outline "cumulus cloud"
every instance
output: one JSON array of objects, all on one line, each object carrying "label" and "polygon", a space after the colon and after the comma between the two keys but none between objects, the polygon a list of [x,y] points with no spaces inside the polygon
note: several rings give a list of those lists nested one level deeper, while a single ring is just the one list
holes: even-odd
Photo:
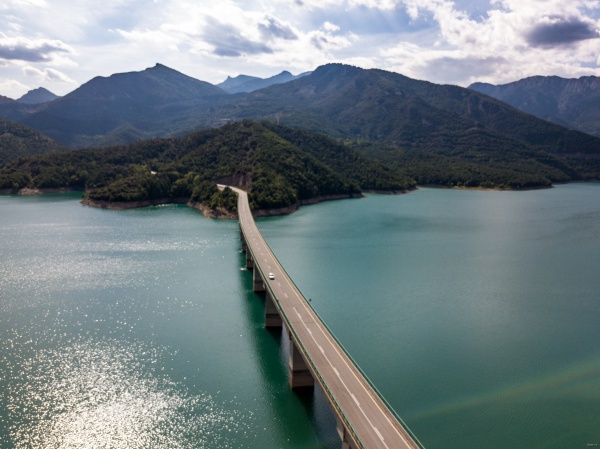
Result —
[{"label": "cumulus cloud", "polygon": [[577,19],[568,19],[559,18],[555,19],[551,19],[545,23],[541,23],[534,26],[531,30],[526,33],[527,42],[531,45],[537,47],[548,47],[573,44],[579,41],[598,38],[600,34],[593,24]]},{"label": "cumulus cloud", "polygon": [[289,25],[281,22],[276,18],[267,16],[264,20],[257,25],[260,31],[262,36],[267,39],[276,38],[287,40],[294,40],[299,39],[297,35]]},{"label": "cumulus cloud", "polygon": [[270,47],[263,43],[258,41],[254,41],[244,37],[240,30],[231,25],[222,23],[213,19],[208,22],[203,31],[203,39],[214,47],[213,52],[216,55],[226,57],[237,57],[265,53],[272,53],[273,51]]},{"label": "cumulus cloud", "polygon": [[44,71],[31,66],[25,66],[22,70],[25,75],[38,78],[42,81],[47,82],[58,82],[70,84],[76,84],[75,81],[65,74],[55,69],[51,68],[45,68]]},{"label": "cumulus cloud", "polygon": [[11,93],[12,97],[16,98],[21,95],[15,95],[14,92],[26,92],[30,88],[24,84],[16,80],[10,79],[0,79],[0,92],[4,92]]},{"label": "cumulus cloud", "polygon": [[67,54],[72,53],[72,49],[61,41],[41,39],[35,40],[30,40],[22,37],[14,38],[7,37],[4,35],[0,35],[0,58],[6,60],[16,60],[30,62],[47,62],[53,59],[55,53],[60,53]]}]

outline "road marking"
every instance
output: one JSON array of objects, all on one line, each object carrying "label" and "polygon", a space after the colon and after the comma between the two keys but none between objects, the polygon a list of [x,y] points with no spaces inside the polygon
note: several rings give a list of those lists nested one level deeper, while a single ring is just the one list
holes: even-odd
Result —
[{"label": "road marking", "polygon": [[[324,356],[325,352],[322,346],[318,345],[317,345],[319,349]],[[312,333],[311,334],[312,336]]]},{"label": "road marking", "polygon": [[[364,379],[358,377],[354,365],[350,366],[346,355],[341,353],[341,349],[334,342],[331,336],[324,329],[319,318],[308,304],[308,303],[288,276],[284,276],[284,280],[287,284],[309,316],[307,317],[312,317],[317,324],[318,329],[325,339],[359,385],[387,421],[406,444],[408,446],[412,446],[405,437],[403,433],[397,426],[402,426],[396,420],[393,424],[388,415],[389,412],[380,405],[381,399],[368,389],[364,382]],[[255,236],[254,241],[260,240],[266,249],[268,254],[283,271],[283,268],[277,263],[277,259],[269,248],[264,238],[256,226],[251,216],[249,218],[244,216],[240,221],[246,226],[250,228],[248,233],[252,236]],[[360,405],[344,381],[340,373],[334,366],[329,358],[326,355],[325,358],[338,377],[341,384],[352,396],[365,418],[367,422],[375,431],[385,447],[389,449],[378,429],[373,424]],[[295,306],[291,306],[314,342],[324,354],[323,348],[317,342],[315,337],[302,319],[302,316]],[[247,203],[247,196],[245,192],[236,189],[240,197],[240,201],[245,200],[242,204]],[[284,292],[287,299],[289,294]]]},{"label": "road marking", "polygon": [[351,393],[351,396],[352,398],[359,408],[360,408],[360,404],[358,400],[357,399],[354,394]]}]

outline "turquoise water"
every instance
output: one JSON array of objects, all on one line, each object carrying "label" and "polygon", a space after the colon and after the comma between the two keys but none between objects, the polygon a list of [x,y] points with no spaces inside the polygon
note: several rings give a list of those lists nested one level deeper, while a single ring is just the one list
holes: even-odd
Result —
[{"label": "turquoise water", "polygon": [[[258,220],[259,228],[300,289],[379,390],[428,448],[575,448],[600,443],[600,184],[570,184],[547,190],[523,192],[487,192],[425,189],[403,196],[371,195],[364,199],[330,202],[302,208],[294,215]],[[320,393],[298,395],[287,388],[285,337],[263,328],[263,299],[251,292],[251,275],[243,269],[237,222],[209,219],[182,205],[123,211],[102,210],[80,206],[76,194],[35,197],[0,197],[0,447],[7,448],[334,448],[338,446],[333,419]]]},{"label": "turquoise water", "polygon": [[493,192],[423,189],[405,196],[371,196],[365,200],[348,200],[303,208],[295,215],[259,221],[259,226],[275,253],[315,308],[389,402],[428,448],[577,448],[600,442],[600,184],[570,184],[543,191]]},{"label": "turquoise water", "polygon": [[26,448],[121,448],[311,448],[336,447],[333,418],[319,396],[299,396],[289,390],[280,333],[270,333],[263,328],[264,305],[251,290],[251,273],[239,270],[245,259],[241,253],[237,222],[207,219],[195,210],[180,205],[125,211],[102,210],[80,206],[77,194],[35,197],[0,197],[0,448]]}]

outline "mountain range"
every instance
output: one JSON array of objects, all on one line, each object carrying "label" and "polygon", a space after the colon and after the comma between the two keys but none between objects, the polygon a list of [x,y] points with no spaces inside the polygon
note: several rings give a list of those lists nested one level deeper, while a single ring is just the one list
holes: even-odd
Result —
[{"label": "mountain range", "polygon": [[[539,119],[498,100],[470,89],[415,80],[396,73],[376,69],[366,70],[342,64],[327,64],[307,75],[251,92],[231,94],[217,86],[189,77],[165,66],[158,64],[143,71],[94,78],[66,96],[30,109],[16,102],[0,102],[0,114],[22,122],[70,146],[94,146],[125,143],[158,136],[182,136],[191,131],[249,118],[311,131],[327,135],[362,153],[366,157],[383,162],[422,184],[519,188],[549,185],[553,182],[600,178],[600,139]],[[230,89],[236,79],[229,79]]]},{"label": "mountain range", "polygon": [[268,78],[262,78],[245,75],[240,75],[236,77],[229,77],[223,82],[217,85],[219,87],[229,93],[239,93],[243,92],[247,93],[268,87],[272,85],[286,83],[310,74],[312,72],[306,72],[296,76],[287,71],[284,71],[279,74]]},{"label": "mountain range", "polygon": [[480,83],[472,84],[469,88],[501,100],[523,111],[545,120],[564,126],[598,136],[600,136],[600,77],[588,76],[577,79],[567,79],[555,76],[534,76],[503,85]]}]

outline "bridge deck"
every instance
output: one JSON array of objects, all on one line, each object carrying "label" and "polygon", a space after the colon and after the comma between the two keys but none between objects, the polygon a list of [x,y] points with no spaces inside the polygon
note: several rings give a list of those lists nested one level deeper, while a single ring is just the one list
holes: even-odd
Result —
[{"label": "bridge deck", "polygon": [[[260,269],[266,287],[270,291],[294,342],[302,354],[315,378],[320,384],[334,410],[352,441],[351,445],[371,449],[379,448],[386,449],[419,448],[421,447],[398,420],[333,337],[296,287],[273,254],[256,226],[250,211],[246,192],[236,188],[232,188],[238,195],[238,211],[241,229],[254,260],[254,269]],[[274,273],[274,279],[269,279],[267,273]]]}]

